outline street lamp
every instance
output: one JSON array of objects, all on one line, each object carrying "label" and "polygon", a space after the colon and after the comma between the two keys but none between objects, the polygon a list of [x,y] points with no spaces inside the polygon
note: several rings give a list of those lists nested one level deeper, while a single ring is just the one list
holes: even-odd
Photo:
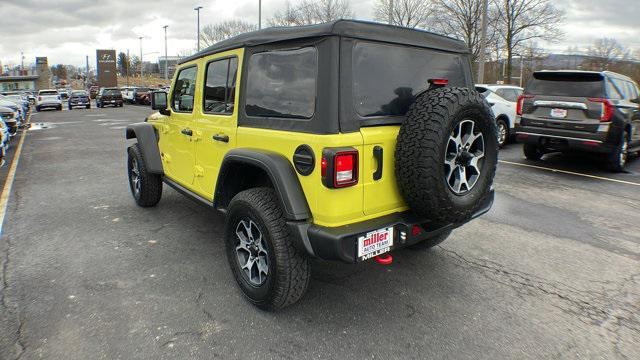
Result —
[{"label": "street lamp", "polygon": [[142,39],[145,37],[141,36],[139,37],[140,43],[140,77],[142,82],[143,76],[143,61],[142,44]]},{"label": "street lamp", "polygon": [[259,11],[258,18],[259,16],[258,21],[258,28],[260,31],[261,27],[261,6],[262,0],[259,0]]},{"label": "street lamp", "polygon": [[197,50],[200,51],[200,9],[204,8],[201,6],[199,6],[193,9],[197,11]]},{"label": "street lamp", "polygon": [[165,59],[164,76],[166,82],[168,79],[168,69],[167,42],[167,31],[168,25],[164,25],[166,26],[163,26],[164,30],[165,40]]}]

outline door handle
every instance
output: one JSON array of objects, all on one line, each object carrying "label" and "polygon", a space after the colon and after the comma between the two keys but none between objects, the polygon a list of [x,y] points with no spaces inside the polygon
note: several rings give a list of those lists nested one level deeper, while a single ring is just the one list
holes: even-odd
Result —
[{"label": "door handle", "polygon": [[212,136],[213,140],[228,143],[229,141],[229,136],[227,135],[216,134]]},{"label": "door handle", "polygon": [[373,153],[374,157],[376,160],[377,164],[377,168],[373,175],[373,180],[377,180],[381,179],[382,175],[383,167],[383,148],[380,146],[375,146],[373,149]]},{"label": "door handle", "polygon": [[191,129],[190,129],[185,128],[181,130],[181,133],[188,136],[192,136],[193,132]]}]

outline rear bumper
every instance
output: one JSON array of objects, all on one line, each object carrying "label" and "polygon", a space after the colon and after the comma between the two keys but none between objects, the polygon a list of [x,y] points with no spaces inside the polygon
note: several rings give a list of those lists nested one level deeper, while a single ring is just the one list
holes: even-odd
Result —
[{"label": "rear bumper", "polygon": [[[494,201],[494,190],[478,210],[466,221],[448,224],[437,229],[426,229],[421,225],[425,222],[410,212],[397,213],[370,220],[338,227],[326,227],[314,225],[310,222],[288,222],[290,231],[299,249],[311,257],[348,263],[355,263],[357,259],[357,238],[369,232],[388,227],[394,227],[394,241],[390,251],[408,246],[438,235],[461,226],[467,222],[484,214],[489,211]],[[417,236],[412,235],[412,228],[415,224],[421,227],[421,231]]]},{"label": "rear bumper", "polygon": [[610,125],[601,131],[593,133],[588,132],[558,129],[552,129],[536,127],[516,125],[516,135],[519,142],[540,146],[554,150],[574,150],[598,153],[609,153],[615,148],[615,144],[609,142],[611,135],[610,130],[614,130]]}]

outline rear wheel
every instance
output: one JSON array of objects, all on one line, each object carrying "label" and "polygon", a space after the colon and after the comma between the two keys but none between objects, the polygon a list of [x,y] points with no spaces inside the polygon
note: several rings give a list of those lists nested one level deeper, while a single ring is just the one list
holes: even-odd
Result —
[{"label": "rear wheel", "polygon": [[128,157],[127,166],[130,189],[136,204],[142,207],[153,207],[160,201],[162,193],[162,180],[160,174],[152,174],[147,171],[142,151],[137,143],[128,148]]},{"label": "rear wheel", "polygon": [[246,298],[259,308],[270,310],[283,308],[296,302],[305,294],[310,278],[310,268],[307,258],[293,245],[279,201],[273,189],[269,188],[253,188],[239,193],[232,199],[226,221],[226,250],[229,263],[236,281]]},{"label": "rear wheel", "polygon": [[625,130],[619,143],[614,152],[609,155],[608,166],[609,169],[614,172],[621,172],[625,169],[628,157],[629,136],[628,131]]},{"label": "rear wheel", "polygon": [[542,147],[536,145],[530,144],[524,144],[523,147],[523,152],[525,156],[528,160],[537,161],[539,161],[542,157],[544,155],[544,151]]}]

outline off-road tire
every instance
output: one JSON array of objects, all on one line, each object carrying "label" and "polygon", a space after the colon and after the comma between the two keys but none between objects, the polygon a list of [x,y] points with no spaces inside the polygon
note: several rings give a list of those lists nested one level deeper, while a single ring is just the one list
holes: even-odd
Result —
[{"label": "off-road tire", "polygon": [[414,250],[421,251],[425,251],[430,249],[438,245],[446,240],[450,235],[452,231],[450,230],[431,238],[426,239],[417,243],[408,246],[409,249]]},{"label": "off-road tire", "polygon": [[[407,112],[406,120],[401,127],[397,140],[395,155],[395,173],[400,192],[413,212],[426,219],[426,224],[432,226],[440,226],[451,223],[462,223],[468,221],[491,194],[490,190],[496,169],[498,151],[495,119],[487,102],[474,90],[466,88],[445,87],[428,91],[418,96]],[[480,174],[475,184],[467,193],[460,195],[454,193],[447,184],[444,164],[449,138],[454,128],[465,119],[472,119],[479,128],[484,140],[485,154]]]},{"label": "off-road tire", "polygon": [[538,145],[530,144],[525,143],[524,145],[523,143],[523,152],[526,159],[533,161],[540,161],[544,154],[544,149]]},{"label": "off-road tire", "polygon": [[[147,170],[145,161],[138,142],[128,148],[127,170],[130,189],[135,201],[138,206],[145,207],[153,207],[160,201],[162,194],[162,175],[149,173]],[[132,177],[132,166],[137,165],[140,183],[140,187],[139,191],[135,191],[135,186]]]},{"label": "off-road tire", "polygon": [[[615,172],[624,172],[629,155],[628,149],[629,145],[629,136],[628,131],[625,130],[622,135],[620,139],[620,143],[616,146],[614,150],[608,157],[606,166],[610,171]],[[624,152],[624,160],[622,158]]]},{"label": "off-road tire", "polygon": [[92,107],[90,105],[86,105],[86,109],[90,109]]},{"label": "off-road tire", "polygon": [[[277,310],[293,304],[302,298],[308,286],[310,278],[310,266],[305,255],[295,247],[290,236],[279,200],[272,188],[253,188],[238,193],[230,202],[225,228],[226,247],[227,257],[235,279],[245,297],[256,306],[265,310]],[[236,228],[242,219],[248,219],[254,222],[264,236],[268,255],[268,273],[265,282],[258,286],[252,284],[242,270],[236,252]]]}]

